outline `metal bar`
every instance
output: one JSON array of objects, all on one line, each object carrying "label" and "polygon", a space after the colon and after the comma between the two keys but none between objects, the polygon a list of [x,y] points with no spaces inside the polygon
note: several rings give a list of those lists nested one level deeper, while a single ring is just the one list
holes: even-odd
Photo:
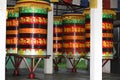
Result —
[{"label": "metal bar", "polygon": [[36,69],[42,58],[39,58],[39,59],[35,65],[33,71],[33,73]]},{"label": "metal bar", "polygon": [[105,60],[105,62],[103,61],[102,67],[106,66],[104,65],[110,60]]},{"label": "metal bar", "polygon": [[68,58],[68,59],[73,67],[74,67],[74,66],[70,58]]},{"label": "metal bar", "polygon": [[54,59],[53,58],[53,62],[56,66],[57,65],[57,61]]},{"label": "metal bar", "polygon": [[15,67],[15,64],[12,58],[11,57],[10,55],[10,59],[14,67]]},{"label": "metal bar", "polygon": [[19,58],[18,56],[18,64],[19,66],[22,61],[22,58]]},{"label": "metal bar", "polygon": [[6,66],[10,58],[9,57],[8,55],[8,59],[6,56]]},{"label": "metal bar", "polygon": [[79,62],[81,58],[79,58],[75,64],[75,68]]},{"label": "metal bar", "polygon": [[24,61],[27,66],[29,71],[31,72],[30,66],[29,65],[26,59],[27,58],[23,58]]}]

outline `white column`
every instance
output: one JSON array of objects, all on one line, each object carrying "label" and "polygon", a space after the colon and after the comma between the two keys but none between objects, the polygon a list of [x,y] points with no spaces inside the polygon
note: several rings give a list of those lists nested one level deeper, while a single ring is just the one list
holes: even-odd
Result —
[{"label": "white column", "polygon": [[47,74],[52,74],[53,72],[53,3],[51,3],[52,9],[52,11],[48,12],[48,27],[47,40],[47,54],[50,55],[51,55],[49,59],[45,59],[44,62],[45,60],[44,65],[44,73]]},{"label": "white column", "polygon": [[97,5],[96,3],[97,7],[96,8],[92,8],[90,9],[91,23],[90,21],[91,27],[90,25],[91,29],[90,29],[91,31],[91,35],[90,33],[91,37],[90,44],[91,42],[90,48],[91,46],[90,53],[90,80],[102,80],[102,0],[97,0]]},{"label": "white column", "polygon": [[6,3],[7,5],[6,0],[0,0],[0,80],[5,80],[5,62],[6,48]]}]

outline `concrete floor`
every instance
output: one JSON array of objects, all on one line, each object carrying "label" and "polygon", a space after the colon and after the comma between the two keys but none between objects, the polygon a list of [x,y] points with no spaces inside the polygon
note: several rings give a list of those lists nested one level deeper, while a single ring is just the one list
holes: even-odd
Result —
[{"label": "concrete floor", "polygon": [[[35,72],[36,76],[36,79],[30,79],[26,78],[28,77],[28,70],[27,69],[24,69],[20,70],[20,76],[14,77],[16,76],[12,76],[13,70],[7,70],[6,75],[6,80],[90,80],[89,74],[88,71],[77,71],[76,73],[72,73],[68,70],[64,69],[60,69],[58,72],[54,72],[54,74],[44,74],[43,70],[39,69],[38,68]],[[103,74],[103,80],[120,80],[120,74]]]}]

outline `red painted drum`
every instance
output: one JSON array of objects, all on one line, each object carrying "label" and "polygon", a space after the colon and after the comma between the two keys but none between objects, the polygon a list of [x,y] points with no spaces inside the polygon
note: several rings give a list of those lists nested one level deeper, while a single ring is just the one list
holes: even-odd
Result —
[{"label": "red painted drum", "polygon": [[47,52],[47,18],[48,12],[50,5],[50,4],[44,1],[20,1],[17,4],[18,9],[19,7],[19,24],[20,22],[19,26],[19,30],[18,28],[19,33],[18,44],[18,54],[21,55],[45,55],[47,54],[46,50]]},{"label": "red painted drum", "polygon": [[18,20],[19,14],[16,12],[15,11],[14,7],[8,7],[7,10],[8,14],[7,15],[6,28],[6,52],[12,54],[17,54],[17,50],[18,36],[18,31],[19,21]]},{"label": "red painted drum", "polygon": [[84,57],[85,55],[85,25],[84,27],[85,23],[84,15],[80,14],[66,14],[64,15],[63,16],[63,20],[64,30],[63,41],[64,39],[63,43],[64,51],[66,56],[71,57],[76,57],[74,58],[79,57]]},{"label": "red painted drum", "polygon": [[[103,10],[102,19],[103,20],[102,25],[102,58],[105,59],[112,59],[113,57],[113,18],[114,20],[115,12],[112,10]],[[86,20],[85,18],[86,22],[85,20],[86,24],[85,22],[86,36],[86,47],[85,45],[86,49],[87,56],[89,59],[90,55],[89,52],[90,54],[90,20],[89,9],[86,9],[85,12],[85,16]]]},{"label": "red painted drum", "polygon": [[53,48],[54,56],[56,57],[63,54],[63,31],[62,20],[61,16],[54,16],[54,22],[53,35]]}]

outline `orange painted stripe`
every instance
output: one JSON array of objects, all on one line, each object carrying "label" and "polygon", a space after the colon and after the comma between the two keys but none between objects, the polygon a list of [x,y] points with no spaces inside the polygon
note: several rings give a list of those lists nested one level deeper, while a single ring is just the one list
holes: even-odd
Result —
[{"label": "orange painted stripe", "polygon": [[53,37],[53,40],[62,40],[64,38],[60,37]]},{"label": "orange painted stripe", "polygon": [[90,24],[85,24],[85,29],[91,30],[90,29]]},{"label": "orange painted stripe", "polygon": [[34,28],[22,28],[24,29],[19,29],[19,33],[32,33],[30,34],[34,33],[43,34],[47,34],[47,30],[45,29],[38,28],[40,29],[36,28],[38,29]]},{"label": "orange painted stripe", "polygon": [[107,38],[113,38],[113,34],[111,33],[102,33],[103,39],[104,37]]},{"label": "orange painted stripe", "polygon": [[85,37],[83,36],[64,36],[63,39],[68,40],[76,40],[74,39],[79,40],[85,40]]},{"label": "orange painted stripe", "polygon": [[7,29],[6,34],[18,34],[18,31],[16,30],[8,30]]},{"label": "orange painted stripe", "polygon": [[87,33],[85,34],[86,38],[90,38],[90,33]]}]

